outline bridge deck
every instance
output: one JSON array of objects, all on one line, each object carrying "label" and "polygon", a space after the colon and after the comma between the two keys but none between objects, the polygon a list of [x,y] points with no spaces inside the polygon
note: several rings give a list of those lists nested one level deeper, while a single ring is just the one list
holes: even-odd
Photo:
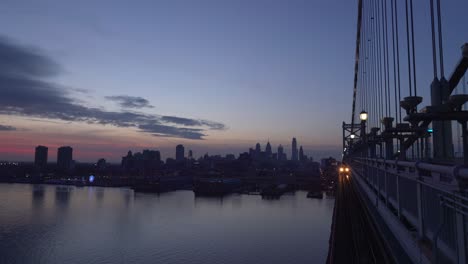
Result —
[{"label": "bridge deck", "polygon": [[339,176],[337,194],[336,198],[333,228],[331,240],[331,247],[327,263],[394,263],[393,257],[388,253],[390,252],[386,247],[384,242],[371,219],[367,208],[357,192],[352,182],[351,175],[348,179],[344,174]]}]

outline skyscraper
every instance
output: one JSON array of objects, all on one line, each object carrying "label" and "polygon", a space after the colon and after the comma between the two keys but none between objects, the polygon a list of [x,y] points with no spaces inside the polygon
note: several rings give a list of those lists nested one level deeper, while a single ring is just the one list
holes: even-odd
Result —
[{"label": "skyscraper", "polygon": [[285,156],[284,153],[284,149],[282,145],[281,144],[278,146],[277,153],[278,160],[282,160],[286,159],[283,157]]},{"label": "skyscraper", "polygon": [[63,169],[67,170],[71,168],[73,159],[72,154],[73,149],[69,146],[63,146],[58,149],[57,160],[57,166],[59,169]]},{"label": "skyscraper", "polygon": [[185,157],[185,153],[184,146],[180,144],[176,146],[176,161],[183,161]]},{"label": "skyscraper", "polygon": [[304,147],[300,146],[299,153],[299,160],[301,161],[305,161],[305,158],[303,148]]},{"label": "skyscraper", "polygon": [[44,146],[37,146],[35,149],[35,166],[42,168],[46,167],[47,163],[48,153],[48,148]]},{"label": "skyscraper", "polygon": [[291,158],[293,161],[297,161],[298,159],[298,154],[297,143],[296,138],[293,138],[292,141],[292,154]]},{"label": "skyscraper", "polygon": [[189,150],[188,153],[188,157],[190,160],[193,159],[193,154],[192,150]]},{"label": "skyscraper", "polygon": [[272,149],[269,141],[268,140],[265,151],[267,158],[271,158],[272,156]]},{"label": "skyscraper", "polygon": [[260,143],[257,143],[255,149],[256,154],[259,155],[261,151],[261,147]]}]

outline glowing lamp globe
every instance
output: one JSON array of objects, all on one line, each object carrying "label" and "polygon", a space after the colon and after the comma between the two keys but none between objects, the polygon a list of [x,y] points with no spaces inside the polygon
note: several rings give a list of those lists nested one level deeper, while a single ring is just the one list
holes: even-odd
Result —
[{"label": "glowing lamp globe", "polygon": [[359,116],[361,121],[366,121],[368,117],[368,113],[364,111],[363,110],[360,114],[360,116]]}]

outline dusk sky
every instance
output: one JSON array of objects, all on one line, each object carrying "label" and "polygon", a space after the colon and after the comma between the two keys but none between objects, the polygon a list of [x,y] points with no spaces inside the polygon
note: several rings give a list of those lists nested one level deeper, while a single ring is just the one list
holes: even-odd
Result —
[{"label": "dusk sky", "polygon": [[[350,122],[356,30],[357,1],[273,0],[206,0],[128,1],[2,0],[0,4],[0,104],[0,160],[33,160],[34,146],[41,145],[49,146],[49,159],[54,162],[57,146],[72,145],[76,161],[94,161],[102,157],[115,162],[129,150],[138,151],[148,148],[161,150],[163,157],[175,156],[175,145],[180,143],[193,150],[196,157],[207,153],[213,154],[240,153],[260,142],[263,149],[268,139],[275,150],[282,143],[290,157],[291,137],[296,137],[307,153],[317,159],[330,155],[338,157],[341,150],[341,121]],[[450,74],[460,55],[460,47],[468,38],[468,2],[464,0],[444,1],[444,10],[452,15],[444,17],[444,40],[446,75]],[[415,21],[418,68],[418,83],[427,104],[430,84],[432,80],[428,1],[415,1]]]}]

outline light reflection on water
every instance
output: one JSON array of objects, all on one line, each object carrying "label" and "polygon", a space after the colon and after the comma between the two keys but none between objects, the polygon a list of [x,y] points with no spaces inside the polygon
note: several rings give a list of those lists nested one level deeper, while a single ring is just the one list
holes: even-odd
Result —
[{"label": "light reflection on water", "polygon": [[209,263],[325,263],[334,201],[330,199],[317,200],[307,199],[305,192],[297,192],[293,195],[283,195],[280,200],[262,200],[260,196],[234,195],[222,198],[195,197],[191,191],[178,191],[159,195],[135,193],[131,189],[17,184],[0,184],[0,263]]}]

